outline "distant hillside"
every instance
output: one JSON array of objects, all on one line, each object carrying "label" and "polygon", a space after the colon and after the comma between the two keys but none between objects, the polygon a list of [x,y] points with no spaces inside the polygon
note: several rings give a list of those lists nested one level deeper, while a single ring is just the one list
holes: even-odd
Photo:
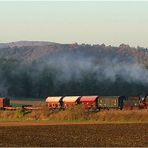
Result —
[{"label": "distant hillside", "polygon": [[19,41],[17,42],[0,44],[0,92],[2,95],[13,96],[36,97],[42,97],[50,95],[93,95],[97,94],[108,95],[131,95],[144,93],[148,93],[147,86],[148,88],[148,69],[147,71],[148,63],[148,49],[140,47],[136,48],[133,48],[128,45],[122,44],[118,47],[109,46],[105,46],[104,44],[99,45],[77,44],[78,43],[70,44],[61,44],[49,42],[23,41]]},{"label": "distant hillside", "polygon": [[0,48],[6,48],[11,47],[11,48],[15,47],[19,47],[34,46],[38,46],[51,45],[58,44],[56,43],[44,41],[15,41],[17,42],[4,43],[0,43]]},{"label": "distant hillside", "polygon": [[51,56],[52,53],[52,55],[70,53],[70,52],[74,54],[75,53],[82,54],[88,56],[93,56],[99,59],[105,58],[114,59],[118,57],[120,61],[125,60],[123,61],[129,60],[136,61],[143,64],[148,65],[148,49],[139,47],[137,48],[133,48],[128,45],[121,44],[119,47],[105,46],[104,44],[100,45],[93,45],[93,46],[86,44],[80,44],[82,45],[74,44],[60,44],[51,42],[33,41],[17,41],[19,42],[4,43],[0,43],[0,57],[7,58],[12,58],[23,61],[24,62],[32,61],[40,59],[45,59]]}]

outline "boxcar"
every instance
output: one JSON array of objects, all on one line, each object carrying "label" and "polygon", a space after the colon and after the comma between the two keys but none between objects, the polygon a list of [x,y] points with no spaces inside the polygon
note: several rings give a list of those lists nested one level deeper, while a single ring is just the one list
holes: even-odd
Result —
[{"label": "boxcar", "polygon": [[126,98],[123,96],[100,96],[98,100],[98,107],[101,109],[122,109],[123,107],[123,100]]},{"label": "boxcar", "polygon": [[74,107],[75,105],[79,104],[80,98],[80,96],[65,96],[65,98],[64,96],[62,100],[63,102],[64,108],[70,107]]},{"label": "boxcar", "polygon": [[90,109],[94,110],[98,109],[98,98],[100,97],[96,96],[82,96],[80,99],[80,103],[84,105],[85,109],[90,110]]},{"label": "boxcar", "polygon": [[124,101],[124,108],[127,109],[139,109],[140,101],[141,101],[139,96],[131,96],[127,98],[128,99]]},{"label": "boxcar", "polygon": [[0,98],[0,108],[4,108],[5,107],[10,106],[10,100],[6,98]]},{"label": "boxcar", "polygon": [[63,106],[62,98],[64,97],[60,96],[54,97],[55,96],[51,97],[47,97],[46,102],[47,105],[49,109],[61,109]]}]

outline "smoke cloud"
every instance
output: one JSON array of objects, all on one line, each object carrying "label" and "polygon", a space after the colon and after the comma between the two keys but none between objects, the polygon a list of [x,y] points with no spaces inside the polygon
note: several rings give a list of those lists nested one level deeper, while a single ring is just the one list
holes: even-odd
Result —
[{"label": "smoke cloud", "polygon": [[55,72],[56,80],[62,82],[74,80],[80,80],[84,78],[84,76],[89,75],[93,76],[96,80],[101,81],[108,80],[112,82],[115,82],[119,77],[123,79],[125,81],[131,83],[136,82],[134,83],[148,84],[148,71],[145,67],[145,66],[134,61],[135,60],[121,61],[118,57],[112,58],[113,59],[109,58],[102,57],[102,59],[98,59],[94,57],[89,56],[87,57],[74,54],[65,54],[63,55],[58,57],[54,57],[44,61],[45,65],[50,68],[55,69],[56,73]]}]

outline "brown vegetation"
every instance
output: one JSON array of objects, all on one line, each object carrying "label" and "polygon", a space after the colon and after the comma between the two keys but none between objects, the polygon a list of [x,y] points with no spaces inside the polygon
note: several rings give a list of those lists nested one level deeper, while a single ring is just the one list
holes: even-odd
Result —
[{"label": "brown vegetation", "polygon": [[86,111],[82,105],[78,105],[73,108],[69,108],[63,111],[55,111],[49,110],[45,104],[41,104],[37,106],[34,107],[39,107],[43,109],[41,109],[30,111],[22,110],[24,109],[13,111],[0,111],[0,120],[6,121],[11,120],[15,121],[16,120],[26,120],[24,121],[38,120],[57,121],[57,122],[62,121],[88,121],[107,122],[148,122],[148,110],[121,110],[106,110],[98,112],[90,112]]}]

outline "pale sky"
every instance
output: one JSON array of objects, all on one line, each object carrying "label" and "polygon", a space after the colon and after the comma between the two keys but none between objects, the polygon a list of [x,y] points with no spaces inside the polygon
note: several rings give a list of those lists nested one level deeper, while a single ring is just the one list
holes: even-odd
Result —
[{"label": "pale sky", "polygon": [[86,2],[82,1],[71,2],[65,1],[66,2],[58,1],[37,1],[39,2],[31,1],[26,1],[22,2],[16,1],[8,1],[0,1],[0,43],[7,42],[22,40],[27,40],[48,41],[62,43],[75,43],[73,42],[81,43],[102,44],[118,46],[122,43],[128,44],[131,46],[138,46],[148,47],[148,1],[138,2],[131,1],[131,2],[126,1],[120,2],[114,1],[95,1],[91,2],[91,1]]}]

